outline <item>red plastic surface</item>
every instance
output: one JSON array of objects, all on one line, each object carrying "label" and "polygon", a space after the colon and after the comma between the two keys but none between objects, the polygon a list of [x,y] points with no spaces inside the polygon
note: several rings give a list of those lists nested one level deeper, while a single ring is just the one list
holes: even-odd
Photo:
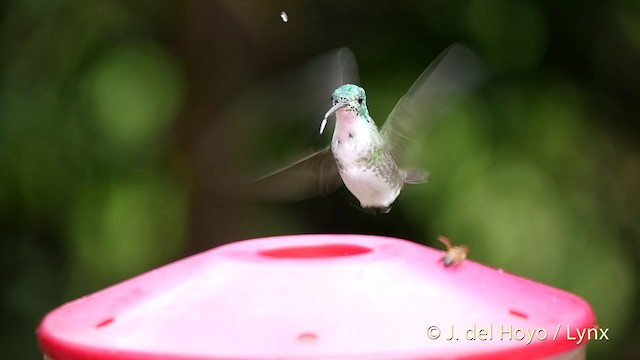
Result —
[{"label": "red plastic surface", "polygon": [[[300,235],[243,241],[223,246],[167,265],[57,308],[45,317],[37,331],[44,354],[56,360],[115,359],[427,359],[455,358],[476,359],[532,359],[564,353],[585,345],[586,340],[577,345],[576,330],[595,327],[595,318],[589,305],[575,295],[467,260],[457,267],[444,267],[441,261],[444,252],[407,241],[383,237],[356,235]],[[439,339],[430,339],[432,325],[440,329]],[[528,339],[532,330],[539,337],[546,333],[546,340]]]}]

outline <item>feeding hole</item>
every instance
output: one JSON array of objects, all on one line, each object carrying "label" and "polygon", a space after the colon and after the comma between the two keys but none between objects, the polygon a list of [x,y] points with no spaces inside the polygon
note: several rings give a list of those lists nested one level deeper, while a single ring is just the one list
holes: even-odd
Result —
[{"label": "feeding hole", "polygon": [[300,333],[302,334],[298,335],[297,340],[300,342],[308,343],[315,342],[317,339],[318,338],[316,334],[315,333],[307,332],[305,333]]},{"label": "feeding hole", "polygon": [[349,244],[324,244],[326,245],[304,246],[300,246],[284,247],[260,251],[258,255],[275,258],[319,258],[340,257],[356,255],[367,253],[372,251],[372,249],[367,247]]},{"label": "feeding hole", "polygon": [[525,319],[528,319],[528,315],[526,313],[519,311],[511,309],[509,309],[509,313],[512,315]]},{"label": "feeding hole", "polygon": [[100,328],[110,324],[114,322],[114,318],[112,317],[110,318],[108,318],[100,322],[94,327],[99,328]]}]

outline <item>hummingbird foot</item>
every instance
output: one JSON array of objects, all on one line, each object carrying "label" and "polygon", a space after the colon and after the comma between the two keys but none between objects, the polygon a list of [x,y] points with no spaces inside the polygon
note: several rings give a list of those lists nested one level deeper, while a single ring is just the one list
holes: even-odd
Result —
[{"label": "hummingbird foot", "polygon": [[363,209],[366,213],[374,215],[386,214],[390,212],[391,210],[391,206],[387,206],[385,207],[364,207]]}]

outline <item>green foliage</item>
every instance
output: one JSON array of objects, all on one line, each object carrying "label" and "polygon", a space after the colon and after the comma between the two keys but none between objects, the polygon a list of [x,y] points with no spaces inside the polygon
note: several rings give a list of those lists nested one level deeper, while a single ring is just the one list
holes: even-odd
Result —
[{"label": "green foliage", "polygon": [[177,113],[177,107],[182,98],[182,87],[180,76],[169,55],[156,45],[136,44],[122,49],[116,49],[101,59],[89,76],[91,98],[96,114],[98,130],[111,146],[127,148],[149,143],[158,140],[158,136],[164,132]]}]

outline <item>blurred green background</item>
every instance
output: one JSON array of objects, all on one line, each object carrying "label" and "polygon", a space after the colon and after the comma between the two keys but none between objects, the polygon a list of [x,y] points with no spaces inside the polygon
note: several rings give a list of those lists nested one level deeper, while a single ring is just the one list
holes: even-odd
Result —
[{"label": "blurred green background", "polygon": [[[471,259],[575,293],[591,302],[601,327],[609,328],[610,341],[592,342],[588,349],[588,359],[639,358],[640,200],[640,96],[640,2],[629,0],[591,1],[474,0],[470,1],[144,1],[6,0],[0,6],[0,235],[0,351],[5,359],[39,358],[35,329],[46,312],[70,300],[200,250],[249,237],[307,232],[368,233],[402,237],[436,247],[438,233],[471,247]],[[491,77],[481,90],[435,127],[424,155],[432,175],[429,184],[405,189],[389,215],[372,217],[351,206],[358,203],[343,189],[328,197],[289,204],[252,204],[223,197],[214,185],[226,177],[225,134],[211,134],[211,125],[222,122],[222,110],[250,88],[331,49],[348,45],[358,57],[362,85],[367,89],[370,113],[379,123],[429,62],[452,42],[464,42],[484,59]],[[279,19],[282,9],[289,14],[289,23]],[[316,130],[322,114],[312,124]]]}]

